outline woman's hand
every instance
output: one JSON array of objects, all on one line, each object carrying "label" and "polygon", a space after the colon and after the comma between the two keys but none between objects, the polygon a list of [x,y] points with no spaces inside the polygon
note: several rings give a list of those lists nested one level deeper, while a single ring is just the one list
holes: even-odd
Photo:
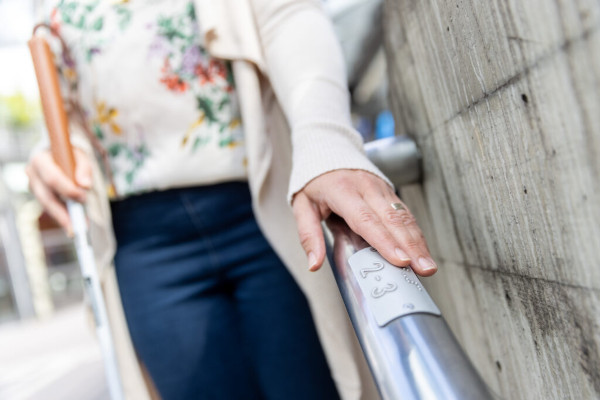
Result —
[{"label": "woman's hand", "polygon": [[91,165],[87,156],[82,150],[74,148],[74,152],[76,168],[75,175],[77,183],[72,182],[70,178],[61,170],[55,162],[50,151],[43,151],[34,156],[27,167],[26,172],[29,178],[29,185],[30,189],[43,207],[58,223],[65,230],[69,236],[72,236],[72,227],[68,212],[62,199],[70,199],[81,202],[85,202],[87,189],[91,188],[92,180],[92,172]]},{"label": "woman's hand", "polygon": [[[387,260],[396,266],[406,266],[410,264],[416,273],[423,276],[429,276],[437,272],[437,267],[431,257],[423,235],[408,207],[402,203],[388,184],[378,177],[366,171],[343,169],[329,172],[315,178],[296,194],[292,204],[302,246],[307,254],[310,271],[317,271],[324,262],[326,252],[323,233],[320,222],[333,212],[343,218],[352,230],[361,236]],[[403,208],[395,209],[391,203],[399,203]]]}]

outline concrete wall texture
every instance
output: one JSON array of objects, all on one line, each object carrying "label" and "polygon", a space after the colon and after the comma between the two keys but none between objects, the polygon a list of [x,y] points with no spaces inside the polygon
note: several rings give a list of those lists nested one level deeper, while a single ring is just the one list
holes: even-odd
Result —
[{"label": "concrete wall texture", "polygon": [[463,346],[492,389],[505,399],[600,399],[600,2],[596,0],[421,0],[386,0],[384,16],[385,44],[389,72],[392,108],[399,133],[413,135],[422,152],[425,174],[423,183],[402,188],[401,194],[418,219],[440,266],[439,274],[425,282]]}]

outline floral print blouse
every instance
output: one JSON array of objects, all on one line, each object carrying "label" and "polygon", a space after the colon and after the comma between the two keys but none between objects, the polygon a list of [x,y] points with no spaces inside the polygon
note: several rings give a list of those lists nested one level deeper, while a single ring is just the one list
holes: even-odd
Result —
[{"label": "floral print blouse", "polygon": [[[192,0],[60,0],[52,10],[49,24],[56,29],[67,44],[76,63],[79,102],[84,111],[89,127],[107,152],[116,190],[120,197],[149,191],[246,179],[245,155],[240,117],[231,70],[226,62],[211,57],[203,48]],[[75,73],[69,64],[57,62],[65,80]]]}]

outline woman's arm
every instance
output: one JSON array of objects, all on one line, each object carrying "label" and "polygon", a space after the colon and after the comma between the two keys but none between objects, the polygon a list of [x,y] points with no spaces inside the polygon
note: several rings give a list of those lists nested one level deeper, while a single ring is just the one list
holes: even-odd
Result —
[{"label": "woman's arm", "polygon": [[430,256],[423,236],[413,216],[405,205],[399,210],[393,208],[391,203],[401,203],[389,182],[364,154],[360,136],[351,126],[348,91],[342,53],[329,20],[324,14],[318,2],[309,0],[252,0],[264,52],[269,79],[287,117],[292,131],[293,163],[289,192],[302,244],[307,254],[311,271],[320,268],[325,258],[325,247],[320,221],[333,212],[345,219],[349,226],[380,252],[387,260],[396,265],[411,265],[416,272],[422,275],[431,275],[438,269]]}]

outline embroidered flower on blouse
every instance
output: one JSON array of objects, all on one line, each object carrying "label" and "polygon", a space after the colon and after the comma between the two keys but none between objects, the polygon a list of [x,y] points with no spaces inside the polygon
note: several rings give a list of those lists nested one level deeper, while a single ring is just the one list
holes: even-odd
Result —
[{"label": "embroidered flower on blouse", "polygon": [[[245,169],[243,132],[240,126],[239,106],[235,94],[233,75],[228,62],[211,56],[204,47],[192,0],[157,0],[147,1],[115,0],[56,0],[57,4],[50,17],[50,23],[67,39],[77,64],[77,75],[73,63],[58,54],[56,62],[65,83],[76,82],[76,75],[85,77],[85,84],[93,81],[93,85],[79,85],[82,104],[93,132],[106,151],[119,195],[126,195],[155,188],[149,160],[160,161],[178,149],[166,145],[178,140],[180,157],[201,166],[213,167],[210,162],[201,160],[222,157],[232,162],[215,167],[223,170],[214,172],[239,175],[239,168]],[[141,60],[137,53],[129,59],[128,49],[145,54],[145,59]],[[131,94],[140,96],[139,104],[130,104]]]},{"label": "embroidered flower on blouse", "polygon": [[117,37],[117,32],[110,29],[106,29],[106,20],[110,19],[115,16],[118,18],[118,25],[121,31],[125,30],[130,26],[131,18],[131,12],[125,5],[130,2],[125,0],[112,3],[108,13],[103,13],[100,0],[89,0],[85,1],[77,0],[61,0],[52,11],[50,17],[50,26],[60,32],[61,26],[66,26],[86,34],[81,36],[79,46],[84,49],[85,61],[91,62],[94,57],[101,53],[105,45]]},{"label": "embroidered flower on blouse", "polygon": [[100,125],[108,125],[111,129],[113,133],[117,135],[121,135],[122,129],[115,121],[119,113],[115,108],[107,108],[106,103],[102,101],[97,103],[96,104],[96,117],[93,122]]}]

